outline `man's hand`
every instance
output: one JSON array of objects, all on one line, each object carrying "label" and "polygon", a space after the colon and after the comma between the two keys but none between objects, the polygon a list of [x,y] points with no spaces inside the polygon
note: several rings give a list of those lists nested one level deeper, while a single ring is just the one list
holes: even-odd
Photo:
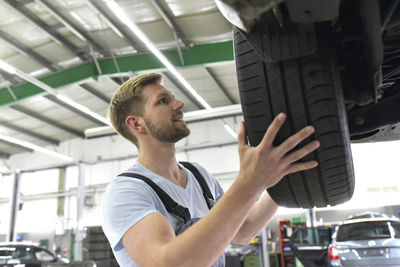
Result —
[{"label": "man's hand", "polygon": [[261,187],[263,190],[273,186],[281,180],[285,176],[291,173],[309,169],[317,166],[319,164],[315,161],[301,162],[296,162],[319,147],[319,141],[313,141],[300,149],[287,154],[295,147],[309,136],[314,133],[314,129],[311,125],[304,128],[284,141],[283,143],[276,147],[272,144],[279,130],[285,121],[286,115],[281,112],[273,121],[267,130],[261,142],[256,148],[248,145],[245,131],[244,122],[242,122],[238,136],[240,164],[240,169],[239,176],[249,180],[253,185]]}]

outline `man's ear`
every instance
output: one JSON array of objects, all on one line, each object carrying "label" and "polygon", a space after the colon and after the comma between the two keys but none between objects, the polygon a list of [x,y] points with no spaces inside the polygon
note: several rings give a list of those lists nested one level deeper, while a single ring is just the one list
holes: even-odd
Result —
[{"label": "man's ear", "polygon": [[141,117],[140,116],[136,116],[133,115],[129,116],[125,119],[125,121],[126,125],[131,129],[137,132],[142,132],[144,129],[144,123]]}]

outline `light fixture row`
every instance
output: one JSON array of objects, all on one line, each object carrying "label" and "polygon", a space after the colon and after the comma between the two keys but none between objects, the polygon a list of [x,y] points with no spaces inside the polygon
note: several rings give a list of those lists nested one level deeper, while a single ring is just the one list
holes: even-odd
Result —
[{"label": "light fixture row", "polygon": [[[132,31],[161,62],[176,78],[196,99],[206,110],[212,110],[213,108],[209,105],[205,99],[200,96],[197,92],[190,84],[177,70],[167,58],[155,46],[138,26],[134,23],[114,0],[107,0],[106,4],[125,25]],[[55,95],[59,100],[68,105],[75,108],[93,118],[100,121],[109,126],[110,126],[110,122],[107,119],[92,111],[88,108],[62,95],[53,88],[30,75],[21,71],[15,67],[0,59],[0,69],[1,69],[11,74],[16,75],[29,82],[41,88],[50,94]],[[40,147],[28,142],[23,141],[3,135],[0,135],[0,139],[1,139],[50,155],[66,161],[74,161],[72,157],[65,155]],[[230,135],[235,138],[237,136],[233,129],[224,122],[224,127]],[[85,1],[93,10],[94,8],[89,1]],[[115,29],[113,25],[111,29]],[[118,35],[121,35],[118,30]]]}]

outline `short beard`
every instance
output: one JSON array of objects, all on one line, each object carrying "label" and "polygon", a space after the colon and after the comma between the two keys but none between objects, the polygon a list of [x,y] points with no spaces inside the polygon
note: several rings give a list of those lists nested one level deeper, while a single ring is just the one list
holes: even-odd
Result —
[{"label": "short beard", "polygon": [[170,143],[175,143],[186,137],[190,134],[190,129],[185,125],[182,126],[184,127],[177,127],[172,123],[169,124],[164,126],[157,124],[153,123],[150,119],[144,118],[145,122],[150,133],[155,139],[161,142]]}]

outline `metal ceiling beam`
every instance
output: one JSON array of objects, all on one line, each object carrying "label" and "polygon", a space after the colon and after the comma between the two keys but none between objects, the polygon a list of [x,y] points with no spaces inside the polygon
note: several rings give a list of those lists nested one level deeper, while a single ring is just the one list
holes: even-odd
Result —
[{"label": "metal ceiling beam", "polygon": [[10,142],[9,142],[5,140],[0,139],[0,143],[2,143],[8,146],[14,147],[21,150],[28,152],[33,152],[33,150],[17,144]]},{"label": "metal ceiling beam", "polygon": [[15,4],[18,5],[24,5],[29,4],[35,1],[36,0],[20,0]]},{"label": "metal ceiling beam", "polygon": [[203,107],[200,102],[197,101],[188,91],[184,89],[178,81],[171,75],[167,72],[163,72],[162,74],[177,88],[193,103],[194,103],[195,106],[200,109],[203,109]]},{"label": "metal ceiling beam", "polygon": [[9,159],[10,158],[10,154],[8,154],[0,152],[0,158],[5,159]]},{"label": "metal ceiling beam", "polygon": [[69,105],[62,101],[54,95],[51,94],[43,96],[47,99],[75,113],[80,116],[85,118],[90,121],[95,123],[101,126],[106,126],[107,124],[89,115],[70,105]]},{"label": "metal ceiling beam", "polygon": [[138,40],[134,39],[129,31],[125,30],[125,28],[120,25],[116,20],[103,10],[103,8],[99,5],[99,1],[95,0],[85,0],[86,3],[94,10],[103,17],[108,24],[112,25],[113,28],[117,29],[123,36],[134,49],[141,53],[147,51],[146,47]]},{"label": "metal ceiling beam", "polygon": [[0,78],[3,78],[3,80],[7,81],[12,84],[16,84],[20,83],[21,80],[19,79],[14,75],[12,75],[7,72],[0,69]]},{"label": "metal ceiling beam", "polygon": [[129,79],[130,78],[124,77],[118,76],[120,77],[111,77],[111,80],[118,84],[119,85],[121,85]]},{"label": "metal ceiling beam", "polygon": [[31,49],[24,44],[13,37],[7,33],[1,30],[0,31],[0,38],[12,46],[18,51],[21,53],[30,57],[36,61],[43,66],[47,68],[52,71],[57,71],[61,69],[58,65],[53,63]]},{"label": "metal ceiling beam", "polygon": [[93,48],[94,49],[98,51],[99,53],[104,54],[103,48],[89,35],[79,29],[73,25],[73,23],[51,5],[48,1],[44,0],[35,0],[44,6],[48,12],[58,19],[61,23],[81,39],[84,41],[88,42]]},{"label": "metal ceiling beam", "polygon": [[204,69],[208,76],[216,85],[223,93],[230,102],[230,104],[237,104],[236,102],[230,94],[229,94],[227,89],[220,83],[216,77],[211,71],[209,68],[205,67],[204,68]]},{"label": "metal ceiling beam", "polygon": [[24,134],[35,138],[51,144],[56,145],[58,146],[60,142],[58,140],[42,135],[29,130],[23,128],[12,124],[8,122],[4,121],[0,121],[0,125],[2,126],[13,130]]},{"label": "metal ceiling beam", "polygon": [[83,84],[78,85],[83,89],[95,96],[104,102],[108,104],[110,103],[111,99],[107,96],[103,94],[102,93],[95,89],[91,86],[87,84],[83,83]]},{"label": "metal ceiling beam", "polygon": [[37,16],[30,11],[23,5],[16,5],[14,0],[4,0],[3,2],[7,4],[11,8],[13,9],[33,24],[38,27],[49,35],[52,39],[66,48],[75,54],[84,61],[90,60],[90,56],[81,53],[77,53],[78,48],[66,38],[54,30]]},{"label": "metal ceiling beam", "polygon": [[[203,66],[209,64],[231,61],[233,61],[233,44],[231,40],[226,42],[199,45],[186,49],[182,50],[182,54],[185,60],[185,67],[196,66]],[[119,67],[119,71],[116,67],[113,59],[109,58],[99,59],[98,61],[102,71],[102,75],[106,76],[110,76],[124,72],[128,73],[134,71],[153,71],[157,72],[164,71],[165,67],[161,63],[153,54],[142,54],[138,55],[133,55],[117,57],[116,60]],[[55,73],[50,74],[40,79],[41,81],[55,89],[78,83],[90,78],[96,78],[100,76],[97,70],[94,62],[89,62]],[[0,106],[7,105],[11,105],[24,99],[32,96],[45,93],[42,89],[30,83],[26,83],[16,86],[10,86],[13,93],[17,98],[16,101],[6,88],[0,89]],[[180,61],[178,52],[174,50],[162,52],[171,62],[176,67],[183,67]]]},{"label": "metal ceiling beam", "polygon": [[84,133],[81,132],[67,126],[63,125],[58,122],[43,116],[33,111],[17,105],[16,105],[9,107],[20,112],[28,116],[36,119],[49,124],[54,127],[58,128],[69,133],[82,138],[84,137]]},{"label": "metal ceiling beam", "polygon": [[160,14],[169,27],[173,30],[176,35],[186,47],[188,47],[192,46],[192,43],[188,40],[179,27],[173,20],[166,9],[162,4],[160,0],[150,0],[153,5],[157,10]]}]

